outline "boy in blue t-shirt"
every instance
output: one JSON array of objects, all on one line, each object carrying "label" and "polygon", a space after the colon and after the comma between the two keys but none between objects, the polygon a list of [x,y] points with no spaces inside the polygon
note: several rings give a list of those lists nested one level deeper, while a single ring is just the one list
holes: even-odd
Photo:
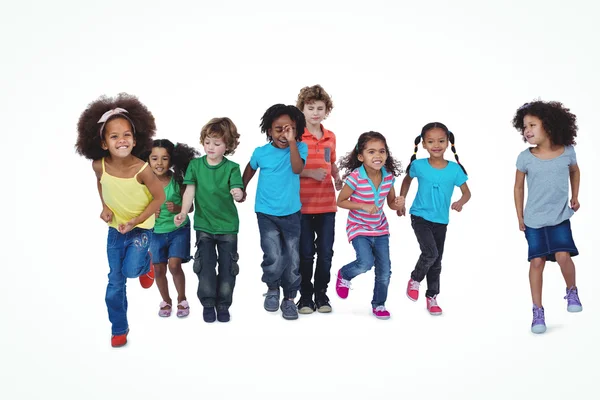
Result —
[{"label": "boy in blue t-shirt", "polygon": [[[264,307],[267,311],[274,312],[281,308],[283,318],[291,320],[298,318],[298,310],[294,302],[301,280],[299,273],[299,244],[301,221],[300,183],[299,175],[303,170],[308,151],[306,144],[301,142],[306,123],[303,113],[297,107],[275,104],[267,110],[261,119],[261,132],[266,133],[269,143],[255,149],[243,174],[243,187],[247,188],[249,182],[259,168],[261,169],[256,192],[255,207],[261,239],[261,247],[264,254],[261,266],[263,270],[262,281],[267,284],[268,290],[265,296]],[[280,285],[283,290],[283,300],[280,305]]]}]

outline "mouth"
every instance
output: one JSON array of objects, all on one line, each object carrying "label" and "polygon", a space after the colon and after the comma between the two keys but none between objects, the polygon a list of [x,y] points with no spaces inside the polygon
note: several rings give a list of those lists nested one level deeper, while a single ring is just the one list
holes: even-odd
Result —
[{"label": "mouth", "polygon": [[278,139],[278,142],[283,145],[286,146],[284,145],[288,145],[288,141],[285,139]]},{"label": "mouth", "polygon": [[162,167],[157,167],[156,166],[155,171],[159,172],[163,172],[164,170],[164,168]]},{"label": "mouth", "polygon": [[117,150],[128,149],[129,146],[125,145],[120,145],[122,146],[118,146],[117,149]]}]

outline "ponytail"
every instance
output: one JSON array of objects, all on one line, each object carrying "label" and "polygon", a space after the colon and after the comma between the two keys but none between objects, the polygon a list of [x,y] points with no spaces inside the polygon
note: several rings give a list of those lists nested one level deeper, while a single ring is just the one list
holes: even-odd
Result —
[{"label": "ponytail", "polygon": [[412,162],[416,160],[416,157],[418,149],[418,145],[420,144],[422,137],[421,135],[420,135],[416,137],[414,141],[414,150],[413,154],[410,159],[410,161],[406,169],[406,174],[409,175],[410,165],[411,167]]},{"label": "ponytail", "polygon": [[465,168],[464,167],[460,162],[459,160],[459,156],[457,154],[454,143],[455,143],[455,139],[454,134],[450,131],[448,129],[447,133],[448,137],[451,147],[451,149],[455,157],[457,163],[462,169],[466,176],[467,175],[468,175]]}]

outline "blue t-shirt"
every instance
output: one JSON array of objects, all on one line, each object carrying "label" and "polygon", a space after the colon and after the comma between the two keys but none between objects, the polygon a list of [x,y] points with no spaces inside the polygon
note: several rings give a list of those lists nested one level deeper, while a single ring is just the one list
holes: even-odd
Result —
[{"label": "blue t-shirt", "polygon": [[448,224],[449,220],[449,211],[453,192],[455,186],[459,187],[467,181],[468,177],[457,163],[449,161],[447,166],[442,169],[436,169],[429,164],[428,158],[424,158],[413,161],[410,167],[410,177],[418,179],[418,190],[414,201],[410,210],[410,214],[421,217],[428,221],[443,224]]},{"label": "blue t-shirt", "polygon": [[[300,176],[292,171],[292,167],[290,157],[290,148],[281,149],[276,147],[269,143],[255,149],[250,160],[250,165],[255,171],[260,168],[255,201],[255,211],[275,216],[284,216],[293,214],[301,209],[300,194]],[[308,150],[306,143],[298,142],[297,146],[301,159],[306,161]]]}]

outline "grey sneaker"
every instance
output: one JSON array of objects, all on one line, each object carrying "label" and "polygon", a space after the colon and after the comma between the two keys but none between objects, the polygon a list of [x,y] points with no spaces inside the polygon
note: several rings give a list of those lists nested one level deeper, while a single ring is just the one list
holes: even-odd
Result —
[{"label": "grey sneaker", "polygon": [[298,319],[298,310],[296,305],[295,305],[293,301],[294,300],[284,299],[281,304],[282,315],[284,319],[289,320],[293,320]]},{"label": "grey sneaker", "polygon": [[280,292],[279,288],[275,289],[268,289],[267,293],[266,293],[262,296],[265,296],[264,305],[265,310],[269,311],[270,312],[274,312],[278,311],[279,307],[280,296]]}]

